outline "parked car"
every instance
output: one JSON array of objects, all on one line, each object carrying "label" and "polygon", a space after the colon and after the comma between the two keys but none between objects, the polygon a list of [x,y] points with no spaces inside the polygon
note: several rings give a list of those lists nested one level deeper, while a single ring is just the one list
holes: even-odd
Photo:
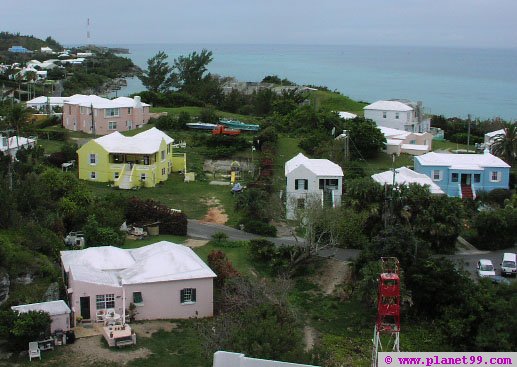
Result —
[{"label": "parked car", "polygon": [[495,276],[491,278],[492,282],[495,284],[500,284],[509,285],[512,283],[509,280],[501,276],[495,275]]},{"label": "parked car", "polygon": [[495,270],[491,260],[487,259],[480,259],[478,262],[476,267],[478,276],[481,278],[487,277],[491,277],[495,276]]},{"label": "parked car", "polygon": [[517,275],[517,255],[514,253],[504,253],[503,256],[501,264],[501,274],[502,276],[507,275]]}]

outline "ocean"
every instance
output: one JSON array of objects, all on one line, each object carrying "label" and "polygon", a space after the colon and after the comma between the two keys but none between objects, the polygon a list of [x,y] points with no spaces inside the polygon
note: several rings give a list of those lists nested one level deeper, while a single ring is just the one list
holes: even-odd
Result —
[{"label": "ocean", "polygon": [[[147,60],[163,49],[169,56],[168,62],[172,64],[174,58],[207,48],[213,52],[213,60],[208,67],[209,72],[223,76],[233,76],[242,81],[259,81],[267,75],[277,75],[297,83],[325,86],[357,100],[368,102],[384,99],[399,98],[422,101],[427,113],[442,114],[448,117],[465,117],[469,114],[474,118],[486,119],[498,117],[513,121],[517,120],[517,49],[470,49],[454,48],[383,46],[275,45],[126,44],[125,44],[108,46],[129,48],[131,60],[145,70]],[[134,93],[145,89],[137,78],[128,80],[128,86],[117,92],[119,96]]]}]

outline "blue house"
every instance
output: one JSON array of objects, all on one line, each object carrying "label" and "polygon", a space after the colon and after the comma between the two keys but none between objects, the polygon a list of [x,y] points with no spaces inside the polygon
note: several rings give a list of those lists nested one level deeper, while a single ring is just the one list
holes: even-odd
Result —
[{"label": "blue house", "polygon": [[509,189],[509,180],[510,166],[502,160],[491,154],[486,151],[482,154],[452,154],[431,152],[423,155],[414,157],[414,168],[416,172],[424,174],[431,178],[433,182],[439,186],[448,196],[464,198],[475,198],[478,191],[490,191],[494,189]]},{"label": "blue house", "polygon": [[18,46],[14,46],[14,45],[8,49],[9,52],[16,53],[30,53],[31,51],[25,48],[26,47]]}]

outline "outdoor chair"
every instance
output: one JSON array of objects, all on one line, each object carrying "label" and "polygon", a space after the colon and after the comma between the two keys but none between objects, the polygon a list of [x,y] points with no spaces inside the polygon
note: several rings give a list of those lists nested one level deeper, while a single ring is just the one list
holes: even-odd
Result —
[{"label": "outdoor chair", "polygon": [[37,342],[30,342],[29,345],[29,350],[28,352],[29,356],[31,362],[32,360],[32,359],[37,357],[38,358],[41,360],[41,352]]},{"label": "outdoor chair", "polygon": [[96,315],[96,322],[104,322],[105,315],[105,311],[103,310],[97,310]]}]

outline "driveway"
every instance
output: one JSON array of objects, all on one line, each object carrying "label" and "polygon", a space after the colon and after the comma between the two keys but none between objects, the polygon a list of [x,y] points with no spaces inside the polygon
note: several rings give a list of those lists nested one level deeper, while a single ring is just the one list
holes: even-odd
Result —
[{"label": "driveway", "polygon": [[[470,253],[462,253],[446,256],[450,259],[456,262],[462,266],[470,274],[472,278],[477,279],[476,266],[477,262],[481,259],[487,259],[491,260],[496,270],[496,274],[500,276],[500,265],[502,261],[503,253],[508,252],[517,252],[517,248],[515,247],[509,249],[492,251],[477,251]],[[514,282],[517,281],[517,277],[508,277],[507,279]]]}]

